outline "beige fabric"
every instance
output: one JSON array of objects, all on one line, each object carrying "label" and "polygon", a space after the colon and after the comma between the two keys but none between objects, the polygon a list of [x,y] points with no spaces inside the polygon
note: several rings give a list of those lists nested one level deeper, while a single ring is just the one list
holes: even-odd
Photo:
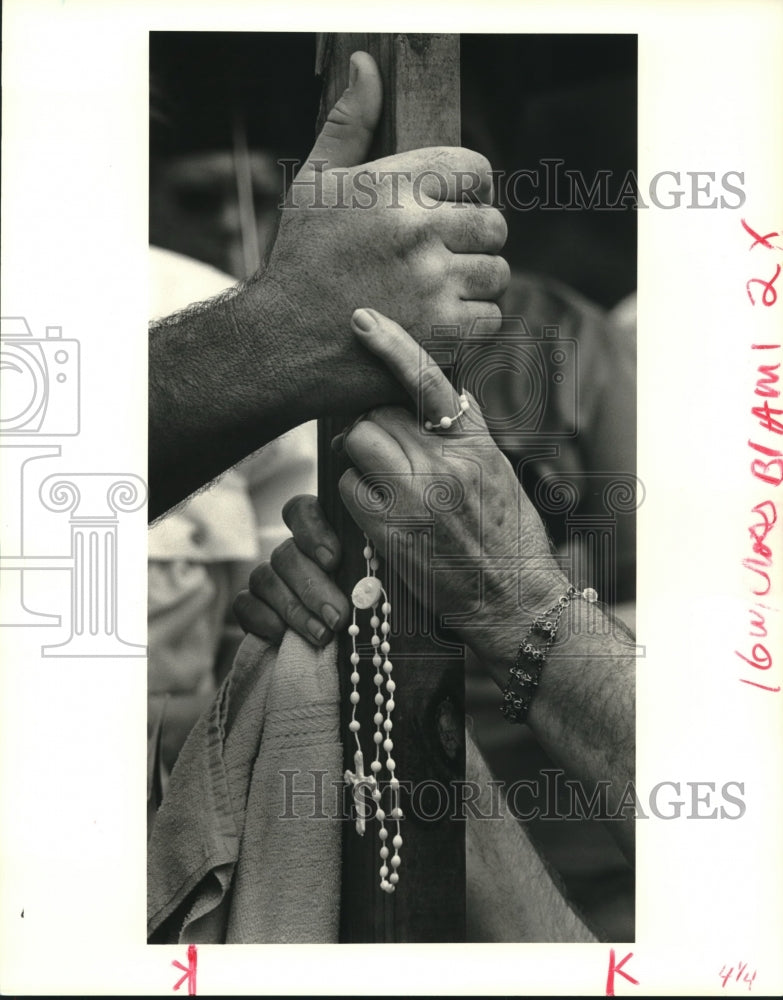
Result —
[{"label": "beige fabric", "polygon": [[[339,928],[341,826],[334,790],[343,781],[335,644],[318,651],[289,630],[279,651],[254,636],[245,637],[231,672],[211,708],[193,728],[171,774],[169,788],[153,824],[148,849],[148,931],[151,942],[244,943],[336,942]],[[312,797],[304,795],[287,802],[285,771],[296,773],[292,784],[301,791],[323,786],[325,793],[314,818]]]}]

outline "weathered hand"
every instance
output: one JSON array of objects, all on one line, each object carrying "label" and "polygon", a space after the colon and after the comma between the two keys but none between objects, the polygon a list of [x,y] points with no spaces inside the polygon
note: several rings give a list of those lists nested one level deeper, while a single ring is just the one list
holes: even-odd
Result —
[{"label": "weathered hand", "polygon": [[[344,436],[341,444],[357,468],[347,470],[340,482],[341,496],[353,518],[385,556],[387,525],[384,495],[393,494],[395,518],[402,513],[428,518],[433,526],[432,552],[438,556],[472,559],[468,569],[438,573],[433,590],[434,609],[439,615],[471,614],[464,624],[454,623],[455,629],[491,670],[495,661],[507,672],[510,652],[516,647],[525,619],[552,606],[569,584],[553,559],[545,529],[509,463],[492,440],[474,398],[469,397],[469,407],[447,430],[438,427],[441,416],[452,418],[461,411],[461,399],[438,367],[399,325],[373,310],[363,309],[355,313],[351,324],[362,343],[385,363],[420,407],[418,417],[403,408],[383,407],[373,410]],[[428,582],[421,548],[411,545],[407,560],[394,568],[416,593],[419,580]],[[475,589],[476,569],[482,569],[482,589]],[[427,420],[435,429],[426,430]]]},{"label": "weathered hand", "polygon": [[462,325],[466,330],[475,319],[501,320],[496,302],[506,287],[510,269],[499,253],[507,236],[504,218],[492,205],[491,166],[484,157],[467,149],[442,147],[415,150],[364,163],[383,104],[381,82],[375,62],[367,53],[352,55],[350,85],[330,114],[309,157],[290,187],[271,258],[257,285],[259,302],[276,301],[280,320],[295,329],[301,348],[290,361],[300,379],[307,368],[317,378],[307,390],[324,403],[320,410],[328,413],[338,402],[344,412],[400,397],[399,388],[376,359],[356,346],[348,321],[358,303],[366,303],[396,319],[418,339],[428,336],[433,324]]},{"label": "weathered hand", "polygon": [[278,644],[289,626],[314,645],[325,645],[332,637],[335,630],[348,624],[349,610],[348,601],[328,574],[338,566],[341,553],[340,541],[324,517],[316,496],[300,495],[288,501],[283,509],[283,517],[293,536],[279,545],[271,555],[271,562],[258,565],[249,578],[249,589],[240,592],[234,602],[234,613],[243,629]]}]

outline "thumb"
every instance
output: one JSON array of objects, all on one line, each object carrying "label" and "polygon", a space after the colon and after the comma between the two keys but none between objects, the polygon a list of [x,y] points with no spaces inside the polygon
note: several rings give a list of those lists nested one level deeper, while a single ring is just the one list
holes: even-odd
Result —
[{"label": "thumb", "polygon": [[317,170],[358,165],[366,160],[382,108],[382,85],[379,72],[373,58],[367,53],[359,51],[352,54],[349,67],[349,85],[331,110],[310,154],[309,160],[304,169]]}]

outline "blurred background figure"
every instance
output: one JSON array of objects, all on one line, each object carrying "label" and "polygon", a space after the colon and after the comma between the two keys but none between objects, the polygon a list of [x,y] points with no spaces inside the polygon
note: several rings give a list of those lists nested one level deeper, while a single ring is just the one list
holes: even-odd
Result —
[{"label": "blurred background figure", "polygon": [[149,189],[150,196],[149,243],[209,264],[237,280],[251,276],[263,262],[275,238],[279,206],[284,195],[286,175],[281,158],[305,158],[313,141],[319,90],[314,74],[314,35],[218,32],[152,32],[150,38],[151,110]]},{"label": "blurred background figure", "polygon": [[181,253],[210,264],[237,279],[249,277],[257,270],[274,241],[280,201],[283,195],[283,174],[273,153],[261,150],[248,150],[240,130],[235,149],[218,149],[177,154],[158,160],[150,177],[150,240],[153,245]]}]

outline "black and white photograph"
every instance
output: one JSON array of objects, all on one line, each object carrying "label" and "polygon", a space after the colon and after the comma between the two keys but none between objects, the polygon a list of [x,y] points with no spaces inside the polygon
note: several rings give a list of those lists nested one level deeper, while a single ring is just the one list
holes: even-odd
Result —
[{"label": "black and white photograph", "polygon": [[150,239],[153,322],[150,333],[150,509],[155,515],[149,550],[150,940],[263,943],[634,940],[634,744],[635,460],[636,36],[160,33],[150,35]]},{"label": "black and white photograph", "polygon": [[6,995],[366,996],[381,971],[394,995],[771,996],[782,990],[783,861],[779,848],[783,749],[780,579],[783,469],[780,372],[783,215],[779,110],[783,9],[772,0],[430,3],[293,5],[249,0],[6,0],[3,6],[0,423],[0,988]]}]

